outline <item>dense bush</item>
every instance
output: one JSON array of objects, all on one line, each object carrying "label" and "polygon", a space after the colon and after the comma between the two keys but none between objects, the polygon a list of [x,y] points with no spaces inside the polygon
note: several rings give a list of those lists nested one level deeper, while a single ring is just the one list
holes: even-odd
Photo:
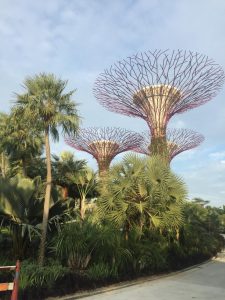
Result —
[{"label": "dense bush", "polygon": [[[36,261],[39,239],[39,228],[41,212],[40,203],[44,202],[40,190],[43,183],[38,181],[16,177],[10,180],[6,179],[0,181],[6,183],[1,190],[2,194],[0,205],[0,218],[1,224],[0,239],[2,246],[0,253],[0,264],[14,264],[18,256],[23,257],[20,281],[20,299],[43,299],[48,296],[60,295],[124,280],[128,280],[140,276],[160,273],[178,269],[200,262],[213,256],[223,247],[223,240],[220,234],[224,229],[224,209],[219,209],[208,206],[202,201],[186,202],[186,189],[182,181],[159,159],[145,160],[135,156],[126,156],[123,162],[114,166],[106,179],[98,184],[98,199],[87,214],[81,215],[75,201],[66,200],[61,198],[60,189],[54,188],[55,193],[50,212],[46,253],[47,257],[46,264],[41,268]],[[20,240],[24,248],[19,248],[17,239],[13,242],[14,237]],[[30,194],[26,193],[26,187],[25,183],[30,185]],[[2,280],[6,279],[13,274],[4,274]],[[10,205],[14,202],[18,205]]]},{"label": "dense bush", "polygon": [[28,261],[24,262],[21,274],[21,287],[25,290],[23,295],[26,295],[26,299],[41,299],[32,287],[38,286],[41,291],[41,297],[48,295],[54,295],[72,292],[82,289],[92,288],[112,282],[135,278],[138,276],[154,274],[179,269],[200,262],[213,256],[223,247],[224,243],[222,238],[219,234],[219,228],[209,231],[207,222],[210,209],[191,203],[186,203],[184,210],[185,221],[182,227],[180,228],[179,239],[173,234],[170,235],[166,232],[162,233],[158,230],[151,230],[145,229],[140,237],[138,230],[132,229],[127,240],[122,231],[106,223],[104,226],[93,224],[87,220],[83,222],[66,223],[57,236],[55,236],[50,246],[54,260],[43,268],[39,268],[35,264]]}]

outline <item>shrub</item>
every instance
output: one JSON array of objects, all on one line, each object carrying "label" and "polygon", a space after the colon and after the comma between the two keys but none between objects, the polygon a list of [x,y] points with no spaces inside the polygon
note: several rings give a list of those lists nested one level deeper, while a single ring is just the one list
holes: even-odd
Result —
[{"label": "shrub", "polygon": [[109,265],[104,263],[97,263],[99,264],[94,264],[90,267],[88,269],[86,272],[88,278],[95,281],[102,281],[106,279],[108,279],[114,277],[118,275],[119,274],[115,273],[115,270],[111,269]]},{"label": "shrub", "polygon": [[57,279],[62,278],[67,272],[68,274],[68,269],[55,262],[52,264],[41,267],[36,263],[28,261],[24,261],[22,264],[21,268],[20,279],[20,289],[25,290],[25,289],[35,287],[40,288],[44,287],[47,288],[51,288]]}]

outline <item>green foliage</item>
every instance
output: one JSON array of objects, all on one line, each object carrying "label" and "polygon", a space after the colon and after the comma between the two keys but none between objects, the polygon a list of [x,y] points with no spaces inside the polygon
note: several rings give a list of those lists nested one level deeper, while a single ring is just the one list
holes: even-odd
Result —
[{"label": "green foliage", "polygon": [[204,259],[209,258],[213,256],[224,247],[224,241],[220,234],[220,230],[219,215],[217,215],[217,208],[208,207],[210,206],[205,207],[200,203],[190,203],[186,202],[184,209],[184,213],[185,221],[180,231],[180,236],[179,241],[174,241],[170,243],[169,248],[169,260],[172,267],[176,266],[179,267],[195,263]]},{"label": "green foliage", "polygon": [[20,274],[20,279],[19,283],[20,285],[20,289],[24,290],[31,287],[40,288],[44,287],[47,288],[51,288],[54,284],[57,279],[62,278],[66,274],[68,273],[68,269],[64,267],[63,267],[55,261],[51,264],[47,265],[43,267],[38,266],[37,263],[28,261],[23,261]]},{"label": "green foliage", "polygon": [[[22,177],[20,174],[10,179],[0,179],[0,222],[2,230],[2,236],[6,241],[10,236],[12,240],[13,256],[15,258],[23,258],[31,252],[29,248],[32,241],[40,236],[40,225],[42,220],[43,202],[43,192],[44,188],[40,178],[32,179]],[[59,225],[65,218],[68,218],[68,209],[66,204],[57,199],[57,193],[55,190],[55,196],[51,202],[50,208],[49,229],[52,229]]]},{"label": "green foliage", "polygon": [[225,233],[225,213],[221,213],[219,216],[220,227],[220,231],[223,233]]},{"label": "green foliage", "polygon": [[67,222],[63,225],[58,233],[54,235],[51,245],[51,256],[54,259],[43,268],[38,267],[35,263],[25,262],[22,272],[22,276],[21,288],[35,294],[36,289],[32,292],[32,288],[46,289],[49,293],[57,288],[53,283],[59,281],[65,285],[67,280],[74,278],[76,284],[84,284],[85,288],[91,281],[92,287],[100,284],[117,280],[127,279],[135,277],[139,275],[154,274],[158,272],[179,268],[196,263],[213,255],[223,246],[222,241],[218,235],[219,229],[216,221],[214,226],[208,228],[208,216],[212,215],[213,208],[205,208],[198,204],[194,204],[186,202],[184,206],[184,223],[180,229],[180,236],[178,241],[173,234],[169,234],[166,230],[160,233],[160,228],[150,228],[144,226],[141,236],[138,226],[131,228],[128,239],[124,236],[124,232],[108,223],[104,220],[104,224],[98,225],[90,223],[87,219],[82,222],[79,220]]},{"label": "green foliage", "polygon": [[23,116],[17,116],[17,113],[15,109],[13,109],[10,115],[6,118],[4,124],[2,121],[0,128],[1,146],[7,154],[10,160],[15,164],[22,169],[23,174],[26,175],[26,170],[27,166],[34,157],[42,154],[44,142],[43,137],[38,126],[32,126],[28,119],[23,118]]},{"label": "green foliage", "polygon": [[113,225],[109,223],[102,226],[97,226],[98,231],[98,235],[95,237],[96,241],[96,245],[94,253],[94,261],[103,262],[107,263],[113,268],[119,269],[123,269],[127,264],[129,264],[132,259],[132,254],[130,250],[127,246],[122,232],[116,228],[112,226]]},{"label": "green foliage", "polygon": [[126,155],[121,163],[114,165],[110,170],[108,177],[102,183],[100,190],[100,196],[97,203],[98,207],[96,217],[97,221],[107,219],[112,222],[117,226],[124,229],[125,231],[138,226],[141,232],[144,226],[151,228],[159,228],[162,230],[174,230],[180,227],[183,221],[182,210],[183,204],[187,194],[186,189],[182,180],[172,173],[169,168],[160,158],[156,157],[149,159],[143,159],[135,155]]},{"label": "green foliage", "polygon": [[[186,201],[187,195],[186,187],[182,180],[173,173],[166,162],[168,153],[159,149],[165,146],[165,140],[153,141],[151,152],[160,152],[162,157],[155,156],[145,159],[135,155],[126,155],[121,162],[114,165],[99,181],[95,173],[89,168],[84,160],[76,160],[71,153],[65,152],[59,157],[50,153],[50,147],[46,147],[46,157],[42,157],[43,143],[43,135],[47,146],[50,135],[56,142],[59,138],[59,127],[64,134],[76,133],[80,120],[77,110],[77,105],[72,101],[73,91],[65,92],[67,83],[51,74],[42,73],[25,79],[24,86],[24,93],[17,95],[17,101],[9,115],[0,114],[0,226],[0,258],[1,264],[14,264],[16,258],[23,259],[20,280],[20,288],[23,294],[22,299],[43,299],[44,291],[50,292],[57,290],[58,282],[62,284],[59,288],[84,288],[91,283],[92,287],[111,281],[127,279],[140,275],[149,274],[176,269],[199,262],[216,254],[225,245],[220,233],[225,231],[225,208],[216,208],[208,206],[208,201],[195,197],[191,203]],[[47,224],[48,237],[46,241],[43,233],[41,248],[47,247],[47,256],[53,258],[41,267],[34,261],[40,241],[41,224],[44,217]],[[97,201],[88,214],[84,212],[93,196],[97,196]],[[49,205],[43,214],[44,198]],[[77,214],[77,202],[79,202],[79,214]],[[45,197],[46,186],[48,186],[48,192]],[[37,296],[41,290],[42,294]]]},{"label": "green foliage", "polygon": [[1,153],[0,162],[0,166],[1,176],[4,178],[10,174],[11,173],[9,161],[9,158],[5,150],[6,150],[4,144],[6,140],[7,136],[5,130],[7,122],[8,116],[8,115],[4,113],[0,113],[0,155]]},{"label": "green foliage", "polygon": [[65,225],[53,241],[52,249],[60,259],[73,270],[83,270],[89,268],[90,265],[97,263],[103,263],[110,266],[113,270],[122,269],[132,258],[131,252],[126,247],[123,236],[119,230],[108,225],[103,227],[89,223],[87,220],[81,223],[77,222],[70,223]]},{"label": "green foliage", "polygon": [[85,167],[87,168],[83,168],[77,172],[73,172],[69,174],[67,174],[67,178],[74,184],[75,184],[78,194],[79,200],[79,206],[80,216],[82,220],[85,218],[85,214],[88,206],[88,197],[94,196],[93,195],[96,190],[97,182],[96,178],[96,174],[92,169]]},{"label": "green foliage", "polygon": [[88,223],[72,222],[65,225],[55,238],[53,242],[52,249],[61,260],[65,261],[70,268],[74,270],[80,270],[85,269],[88,265],[90,261],[91,257],[95,244],[96,228],[92,226]]},{"label": "green foliage", "polygon": [[71,98],[75,91],[74,90],[67,93],[64,93],[67,83],[66,81],[56,78],[54,74],[41,73],[32,77],[27,77],[24,83],[25,93],[23,94],[17,94],[17,100],[16,107],[18,116],[22,116],[31,122],[35,122],[43,131],[49,129],[52,136],[55,140],[59,140],[59,136],[57,128],[60,126],[65,134],[77,131],[79,120],[75,102],[71,101]]},{"label": "green foliage", "polygon": [[106,279],[113,278],[118,276],[117,272],[114,271],[116,270],[111,269],[109,265],[104,263],[96,263],[98,264],[94,264],[90,267],[88,269],[86,272],[87,277],[92,280],[97,281],[101,281]]},{"label": "green foliage", "polygon": [[60,157],[53,155],[54,161],[52,162],[53,174],[53,178],[56,183],[57,184],[63,187],[68,187],[73,183],[70,179],[70,176],[79,172],[83,170],[86,166],[86,161],[84,160],[77,160],[75,159],[73,154],[72,153],[67,151],[68,152],[63,152]]},{"label": "green foliage", "polygon": [[71,99],[74,91],[72,91],[65,93],[67,82],[55,77],[54,74],[41,73],[32,77],[27,77],[24,83],[25,93],[21,94],[17,94],[17,100],[15,108],[16,116],[24,119],[31,123],[34,122],[44,136],[45,140],[46,160],[47,173],[46,180],[45,201],[44,205],[42,227],[39,260],[40,265],[44,264],[46,237],[47,237],[47,228],[52,184],[50,140],[49,142],[50,135],[55,141],[59,141],[59,134],[58,129],[61,128],[64,134],[77,133],[79,122],[79,117],[77,112],[76,105]]},{"label": "green foliage", "polygon": [[0,218],[2,227],[9,229],[8,230],[5,235],[7,235],[7,233],[12,236],[12,240],[14,253],[17,259],[23,257],[26,248],[28,244],[33,238],[39,234],[39,230],[37,226],[40,222],[41,218],[41,215],[37,213],[42,211],[41,201],[37,198],[35,196],[39,184],[38,179],[34,181],[27,178],[23,178],[18,175],[16,177],[9,179],[0,179],[0,188],[1,192],[0,199]]},{"label": "green foliage", "polygon": [[168,268],[167,253],[167,247],[168,243],[167,239],[158,232],[154,230],[145,230],[140,239],[138,234],[132,231],[127,242],[128,246],[132,253],[132,259],[129,264],[130,272],[137,274],[145,273],[149,274],[150,273],[158,272],[162,270],[166,270]]}]

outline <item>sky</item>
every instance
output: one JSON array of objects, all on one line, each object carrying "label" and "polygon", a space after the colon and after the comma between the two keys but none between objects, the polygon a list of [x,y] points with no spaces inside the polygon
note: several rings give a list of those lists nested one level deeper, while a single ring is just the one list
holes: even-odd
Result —
[{"label": "sky", "polygon": [[[224,37],[225,23],[225,0],[219,0],[116,0],[40,0],[36,1],[24,0],[0,0],[0,103],[2,111],[8,113],[15,100],[14,94],[23,91],[22,84],[26,76],[44,72],[52,72],[57,76],[68,80],[68,90],[76,89],[74,100],[79,104],[78,108],[82,119],[82,126],[117,126],[141,132],[147,128],[143,120],[109,112],[98,103],[93,94],[93,86],[97,76],[115,62],[141,51],[160,49],[185,49],[199,52],[212,58],[225,69],[225,41]],[[205,137],[204,143],[199,147],[179,155],[172,161],[172,169],[185,180],[188,189],[190,198],[199,197],[210,201],[211,205],[220,206],[225,205],[225,98],[224,87],[215,98],[203,106],[173,117],[169,123],[169,128],[189,128],[202,133]],[[83,152],[78,152],[68,147],[61,138],[60,143],[52,144],[52,151],[58,154],[66,149],[74,152],[76,157],[87,159],[91,166],[96,168],[96,164],[91,156]],[[119,155],[114,161],[119,161],[123,155]]]}]

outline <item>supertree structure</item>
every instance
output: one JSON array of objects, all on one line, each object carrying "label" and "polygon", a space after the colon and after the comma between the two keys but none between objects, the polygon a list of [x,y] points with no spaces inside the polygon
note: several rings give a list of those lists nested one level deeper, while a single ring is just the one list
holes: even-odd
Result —
[{"label": "supertree structure", "polygon": [[[167,129],[166,134],[166,147],[163,149],[158,149],[157,153],[161,152],[165,159],[169,162],[176,156],[180,153],[194,148],[200,145],[204,140],[204,136],[192,130],[186,129]],[[155,152],[157,151],[152,150],[151,139],[151,134],[148,130],[142,134],[143,136],[143,143],[138,147],[134,150],[136,151],[143,154],[150,155]]]},{"label": "supertree structure", "polygon": [[135,148],[139,147],[142,142],[143,138],[140,134],[124,129],[107,127],[103,128],[95,127],[80,129],[77,135],[67,137],[65,140],[67,144],[78,150],[87,152],[93,156],[96,160],[98,164],[100,176],[104,174],[108,169],[111,162],[116,155],[123,152],[135,149]]},{"label": "supertree structure", "polygon": [[146,121],[151,132],[152,139],[152,143],[158,143],[165,144],[167,123],[173,115],[184,112],[204,104],[216,95],[217,91],[221,88],[224,81],[224,73],[221,67],[208,57],[195,52],[178,50],[177,51],[161,50],[157,50],[140,53],[116,63],[98,77],[94,86],[94,93],[99,102],[109,110],[130,116],[139,117]]}]

